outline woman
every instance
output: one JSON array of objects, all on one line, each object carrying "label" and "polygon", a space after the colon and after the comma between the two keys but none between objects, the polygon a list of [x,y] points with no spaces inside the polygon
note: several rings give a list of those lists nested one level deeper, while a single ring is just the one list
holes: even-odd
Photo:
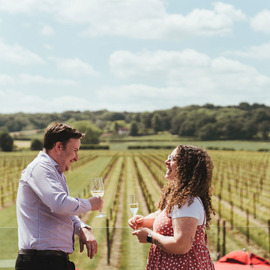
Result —
[{"label": "woman", "polygon": [[135,230],[132,234],[138,237],[139,242],[144,243],[148,242],[152,243],[149,253],[146,269],[188,269],[208,270],[214,269],[214,265],[210,257],[206,242],[205,227],[209,228],[211,219],[210,215],[214,212],[211,201],[211,183],[213,164],[209,155],[205,150],[194,146],[186,145],[179,145],[168,157],[165,163],[167,168],[165,178],[169,181],[162,189],[161,198],[157,205],[159,210],[145,217],[137,215],[129,220],[129,225]]}]

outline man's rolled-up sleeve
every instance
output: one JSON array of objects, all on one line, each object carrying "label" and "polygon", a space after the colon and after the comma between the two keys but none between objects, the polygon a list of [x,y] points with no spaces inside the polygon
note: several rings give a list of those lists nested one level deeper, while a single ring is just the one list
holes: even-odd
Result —
[{"label": "man's rolled-up sleeve", "polygon": [[30,186],[35,192],[42,202],[53,212],[60,214],[72,216],[79,215],[91,210],[91,204],[88,199],[75,198],[71,196],[69,196],[68,191],[64,189],[55,175],[55,170],[42,164],[37,166],[32,170],[32,174],[27,181]]}]

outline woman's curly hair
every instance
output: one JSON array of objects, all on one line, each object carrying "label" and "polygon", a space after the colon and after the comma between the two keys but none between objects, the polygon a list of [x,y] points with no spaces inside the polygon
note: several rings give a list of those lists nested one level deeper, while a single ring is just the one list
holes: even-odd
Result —
[{"label": "woman's curly hair", "polygon": [[215,210],[213,208],[211,200],[212,187],[211,183],[212,177],[213,164],[210,156],[204,149],[189,145],[179,145],[177,148],[175,157],[177,164],[175,179],[174,181],[170,181],[163,187],[162,191],[161,198],[157,204],[157,207],[162,210],[166,208],[167,213],[172,212],[174,205],[183,206],[187,201],[189,206],[193,202],[195,197],[199,197],[203,204],[206,215],[206,226],[208,229],[211,219],[211,213],[215,214]]}]

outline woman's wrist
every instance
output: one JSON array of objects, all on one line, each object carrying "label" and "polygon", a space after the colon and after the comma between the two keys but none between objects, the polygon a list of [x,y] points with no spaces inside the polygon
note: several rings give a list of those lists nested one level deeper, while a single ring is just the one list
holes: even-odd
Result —
[{"label": "woman's wrist", "polygon": [[150,230],[147,236],[147,242],[153,244],[153,237],[152,237],[153,235],[153,231]]}]

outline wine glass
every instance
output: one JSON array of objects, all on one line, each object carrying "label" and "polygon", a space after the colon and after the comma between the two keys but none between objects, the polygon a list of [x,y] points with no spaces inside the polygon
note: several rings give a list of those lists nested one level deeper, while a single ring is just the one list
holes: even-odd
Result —
[{"label": "wine glass", "polygon": [[130,201],[129,203],[130,209],[133,215],[134,216],[135,216],[138,210],[138,204],[137,195],[132,194],[132,195],[129,196]]},{"label": "wine glass", "polygon": [[[91,192],[92,196],[96,196],[94,197],[101,196],[101,198],[104,194],[104,185],[102,179],[102,177],[95,177],[97,178],[92,178],[91,181]],[[102,214],[101,210],[99,210],[100,214],[97,216],[96,217],[98,218],[107,216]]]}]

